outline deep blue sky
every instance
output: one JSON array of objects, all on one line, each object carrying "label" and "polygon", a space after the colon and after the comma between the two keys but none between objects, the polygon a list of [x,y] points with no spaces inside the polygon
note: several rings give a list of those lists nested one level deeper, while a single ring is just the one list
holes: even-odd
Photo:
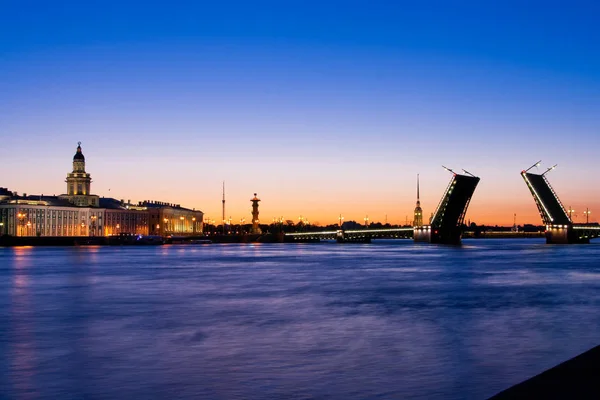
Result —
[{"label": "deep blue sky", "polygon": [[483,222],[511,223],[514,211],[526,222],[538,222],[535,206],[517,172],[540,159],[560,165],[551,178],[563,200],[578,209],[589,206],[600,210],[598,179],[593,172],[600,143],[600,28],[600,7],[593,2],[375,2],[182,2],[0,1],[0,155],[5,165],[15,166],[20,174],[4,174],[0,184],[21,192],[64,193],[63,180],[77,141],[82,140],[96,194],[135,200],[158,199],[200,208],[215,217],[219,214],[220,181],[227,180],[231,217],[246,217],[253,191],[262,196],[264,217],[301,214],[322,222],[332,222],[340,212],[359,221],[364,215],[404,222],[414,203],[414,176],[421,172],[425,213],[433,211],[449,177],[438,165],[469,169],[483,178],[468,215]]}]

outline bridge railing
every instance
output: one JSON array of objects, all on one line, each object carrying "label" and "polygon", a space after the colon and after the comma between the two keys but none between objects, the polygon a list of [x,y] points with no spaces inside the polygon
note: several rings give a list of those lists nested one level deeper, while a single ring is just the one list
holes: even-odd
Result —
[{"label": "bridge railing", "polygon": [[547,225],[556,225],[573,224],[572,220],[566,211],[556,192],[543,174],[534,174],[522,171],[521,175],[530,190],[543,221]]},{"label": "bridge railing", "polygon": [[347,234],[351,234],[362,233],[360,234],[369,233],[383,233],[404,232],[409,232],[413,231],[414,227],[405,227],[401,228],[393,228],[373,229],[351,230],[345,230],[344,232]]},{"label": "bridge railing", "polygon": [[339,234],[340,230],[336,231],[331,231],[311,232],[302,232],[286,233],[283,235],[288,236],[314,236],[325,235],[329,236],[330,235],[334,235]]},{"label": "bridge railing", "polygon": [[548,225],[552,223],[553,221],[552,217],[549,212],[542,200],[540,196],[534,186],[531,182],[528,177],[528,173],[524,170],[521,174],[528,187],[534,198],[534,200],[542,218],[544,224]]},{"label": "bridge railing", "polygon": [[[565,208],[557,194],[548,180],[545,175],[541,175],[543,176],[544,183],[545,182],[556,200],[560,206],[563,212],[567,215],[568,215]],[[570,219],[571,223],[573,222],[571,217],[569,215],[569,221]]]},{"label": "bridge railing", "polygon": [[443,203],[448,200],[447,199],[448,194],[451,189],[451,188],[454,183],[456,178],[456,174],[454,174],[443,195],[437,207],[436,208],[434,213],[431,219],[430,223],[432,226],[435,222],[438,216],[438,214],[443,206]]}]

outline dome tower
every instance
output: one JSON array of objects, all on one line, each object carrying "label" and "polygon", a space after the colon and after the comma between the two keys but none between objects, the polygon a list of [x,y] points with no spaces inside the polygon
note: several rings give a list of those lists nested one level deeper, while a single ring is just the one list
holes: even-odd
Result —
[{"label": "dome tower", "polygon": [[89,173],[86,173],[85,166],[85,158],[82,152],[81,146],[81,142],[78,142],[78,147],[72,161],[73,168],[71,172],[67,174],[66,182],[67,184],[67,194],[59,196],[67,199],[76,206],[98,206],[99,200],[98,196],[91,195],[91,177]]}]

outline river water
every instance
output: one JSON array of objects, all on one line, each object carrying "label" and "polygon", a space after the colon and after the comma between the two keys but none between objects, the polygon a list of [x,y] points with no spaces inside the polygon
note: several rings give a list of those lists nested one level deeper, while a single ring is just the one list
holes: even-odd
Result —
[{"label": "river water", "polygon": [[470,240],[459,247],[416,244],[410,241],[390,241],[371,244],[294,244],[180,245],[152,247],[7,248],[0,248],[0,397],[19,399],[55,398],[68,399],[150,399],[154,398],[219,399],[483,399],[600,343],[600,244],[564,246],[545,245],[542,240]]}]

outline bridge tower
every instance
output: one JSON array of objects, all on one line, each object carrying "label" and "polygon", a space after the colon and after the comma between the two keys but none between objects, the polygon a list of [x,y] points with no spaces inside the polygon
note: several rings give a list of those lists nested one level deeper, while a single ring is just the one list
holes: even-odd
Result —
[{"label": "bridge tower", "polygon": [[260,200],[257,196],[257,193],[254,193],[254,198],[250,200],[252,203],[252,226],[251,233],[254,234],[261,234],[262,232],[259,226],[259,213],[258,209]]},{"label": "bridge tower", "polygon": [[423,214],[422,209],[420,203],[419,182],[419,174],[417,174],[417,197],[416,206],[414,212],[413,226],[418,227],[423,225]]},{"label": "bridge tower", "polygon": [[466,175],[458,174],[451,170],[446,168],[453,176],[442,198],[433,215],[429,226],[414,227],[414,238],[415,242],[424,241],[432,243],[449,244],[460,244],[462,235],[462,227],[468,206],[480,178],[473,175],[465,171]]},{"label": "bridge tower", "polygon": [[587,226],[587,224],[583,226],[574,224],[570,216],[547,179],[545,175],[556,167],[556,164],[541,174],[536,174],[529,172],[532,168],[539,166],[541,161],[520,173],[530,191],[533,197],[543,222],[546,227],[546,243],[551,244],[584,243],[589,243],[590,238],[597,237],[600,231],[599,227]]}]

